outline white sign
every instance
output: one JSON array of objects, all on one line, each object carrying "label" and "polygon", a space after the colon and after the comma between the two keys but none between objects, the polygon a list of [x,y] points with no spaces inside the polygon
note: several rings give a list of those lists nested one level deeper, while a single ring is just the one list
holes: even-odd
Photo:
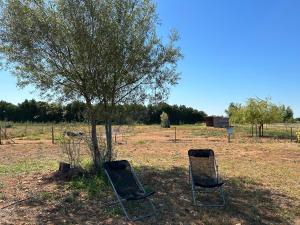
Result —
[{"label": "white sign", "polygon": [[226,130],[227,128],[227,133],[230,135],[234,134],[233,133],[233,127],[227,127]]}]

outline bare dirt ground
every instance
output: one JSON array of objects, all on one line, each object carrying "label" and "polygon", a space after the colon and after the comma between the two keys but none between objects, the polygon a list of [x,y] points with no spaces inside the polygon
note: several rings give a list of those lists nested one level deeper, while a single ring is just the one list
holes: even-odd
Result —
[{"label": "bare dirt ground", "polygon": [[[300,197],[300,145],[286,140],[281,140],[241,138],[234,138],[231,144],[227,142],[226,136],[194,136],[190,126],[177,127],[177,143],[174,142],[174,129],[162,129],[157,126],[137,126],[124,141],[119,140],[115,147],[118,153],[118,159],[128,159],[136,170],[142,182],[147,188],[157,191],[152,199],[157,209],[157,217],[138,222],[127,222],[119,208],[107,207],[103,204],[114,198],[110,186],[106,185],[102,190],[101,194],[93,197],[84,189],[75,190],[63,182],[59,182],[46,179],[56,169],[61,156],[58,145],[52,145],[49,140],[28,141],[16,140],[16,144],[0,145],[0,224],[200,224],[250,224],[299,224],[300,212],[299,207]],[[221,208],[201,208],[193,206],[188,178],[188,162],[187,151],[191,148],[212,148],[216,153],[221,175],[225,181],[225,188],[226,206]]]}]

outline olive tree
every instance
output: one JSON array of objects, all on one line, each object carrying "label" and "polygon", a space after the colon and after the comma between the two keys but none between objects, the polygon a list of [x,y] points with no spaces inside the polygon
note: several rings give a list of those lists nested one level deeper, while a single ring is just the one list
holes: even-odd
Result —
[{"label": "olive tree", "polygon": [[[18,84],[22,87],[30,84],[35,86],[44,97],[54,97],[63,101],[76,100],[83,100],[86,105],[91,126],[91,149],[95,169],[99,169],[101,162],[105,160],[111,160],[112,153],[111,122],[116,105],[131,102],[142,102],[146,100],[160,99],[167,95],[170,85],[175,85],[179,78],[176,68],[177,62],[181,57],[180,49],[174,45],[178,38],[177,32],[171,32],[169,41],[165,42],[157,36],[156,27],[159,23],[155,5],[149,0],[55,0],[51,1],[43,0],[7,0],[2,2],[1,9],[0,39],[1,43],[0,51],[11,69],[18,79]],[[104,106],[107,147],[100,150],[97,139],[95,103]]]}]

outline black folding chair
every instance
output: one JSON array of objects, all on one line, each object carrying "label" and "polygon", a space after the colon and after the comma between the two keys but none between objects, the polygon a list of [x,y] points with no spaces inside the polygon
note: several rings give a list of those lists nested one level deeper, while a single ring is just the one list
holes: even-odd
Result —
[{"label": "black folding chair", "polygon": [[[150,192],[146,192],[130,165],[130,163],[126,160],[122,160],[118,161],[113,161],[104,163],[104,169],[109,181],[110,182],[118,200],[125,215],[128,220],[134,221],[139,220],[155,215],[156,211],[155,207],[149,197],[155,193],[154,191]],[[134,217],[129,216],[128,210],[126,208],[124,203],[130,201],[137,201],[140,200],[146,200],[151,206],[151,212],[141,216],[132,216]]]},{"label": "black folding chair", "polygon": [[[189,159],[189,180],[191,185],[193,201],[195,205],[202,206],[225,206],[225,201],[223,187],[224,182],[220,180],[218,172],[218,168],[215,157],[214,151],[210,149],[192,149],[188,151]],[[222,202],[218,204],[205,204],[201,203],[197,204],[196,197],[196,191],[203,193],[212,192],[215,190],[219,191],[220,197]]]}]

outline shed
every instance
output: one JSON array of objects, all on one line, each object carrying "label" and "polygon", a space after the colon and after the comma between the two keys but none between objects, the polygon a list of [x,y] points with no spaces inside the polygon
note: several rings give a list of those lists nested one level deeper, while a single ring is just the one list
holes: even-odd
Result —
[{"label": "shed", "polygon": [[206,118],[206,126],[210,127],[223,128],[229,127],[229,119],[228,117],[218,116],[209,116],[207,117]]}]

